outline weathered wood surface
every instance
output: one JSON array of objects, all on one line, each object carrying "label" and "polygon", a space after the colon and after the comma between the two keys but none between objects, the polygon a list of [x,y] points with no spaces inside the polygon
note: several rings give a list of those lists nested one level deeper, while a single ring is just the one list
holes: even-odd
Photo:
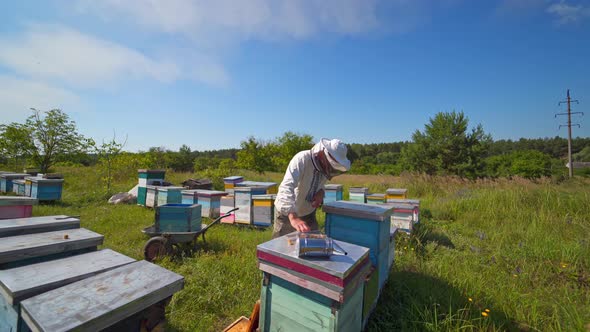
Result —
[{"label": "weathered wood surface", "polygon": [[19,261],[27,259],[76,250],[88,248],[94,248],[103,243],[104,236],[83,228],[81,229],[73,229],[50,232],[23,235],[3,238],[0,242],[0,264]]},{"label": "weathered wood surface", "polygon": [[134,259],[108,249],[35,264],[28,265],[12,269],[0,271],[0,292],[5,298],[9,304],[16,304],[25,299],[94,275],[120,266],[135,262]]},{"label": "weathered wood surface", "polygon": [[25,218],[7,219],[0,221],[0,238],[4,237],[38,233],[80,228],[80,221],[78,218],[61,215],[49,216]]},{"label": "weathered wood surface", "polygon": [[140,311],[169,297],[183,288],[184,278],[177,274],[145,261],[139,261],[109,271],[30,298],[21,302],[21,314],[24,320],[32,331],[48,331],[55,332],[76,330],[77,331],[97,331],[110,326]]},{"label": "weathered wood surface", "polygon": [[0,206],[19,205],[34,205],[38,204],[38,200],[34,198],[28,197],[3,196],[0,196]]}]

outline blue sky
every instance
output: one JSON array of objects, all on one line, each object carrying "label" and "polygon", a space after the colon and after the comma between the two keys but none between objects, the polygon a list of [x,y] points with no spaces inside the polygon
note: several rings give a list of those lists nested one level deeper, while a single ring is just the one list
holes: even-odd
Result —
[{"label": "blue sky", "polygon": [[126,150],[136,151],[159,145],[176,151],[183,143],[196,150],[239,147],[241,141],[252,135],[268,141],[289,130],[316,137],[336,137],[350,143],[372,143],[410,140],[412,133],[439,111],[464,110],[472,125],[479,123],[496,139],[566,136],[566,130],[557,128],[565,119],[554,119],[554,114],[565,110],[557,105],[569,88],[573,97],[581,102],[574,110],[586,112],[586,117],[574,118],[583,128],[574,128],[574,136],[590,137],[590,0],[515,0],[493,1],[443,0],[227,0],[205,1],[175,0],[74,0],[2,2],[0,9],[0,123],[21,122],[30,114],[30,107],[41,109],[61,108],[75,120],[81,133],[98,141],[127,138]]}]

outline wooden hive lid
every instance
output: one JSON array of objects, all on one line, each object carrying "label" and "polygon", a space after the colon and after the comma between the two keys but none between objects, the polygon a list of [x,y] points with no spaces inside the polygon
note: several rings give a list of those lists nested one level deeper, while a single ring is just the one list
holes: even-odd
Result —
[{"label": "wooden hive lid", "polygon": [[390,188],[386,190],[387,195],[388,194],[403,194],[407,193],[407,189],[401,188]]},{"label": "wooden hive lid", "polygon": [[30,197],[14,196],[0,196],[0,206],[4,206],[25,205],[34,205],[38,204],[38,200],[34,198]]},{"label": "wooden hive lid", "polygon": [[27,173],[3,173],[5,174],[0,174],[0,178],[13,179],[21,179],[25,177],[29,177],[31,175]]}]

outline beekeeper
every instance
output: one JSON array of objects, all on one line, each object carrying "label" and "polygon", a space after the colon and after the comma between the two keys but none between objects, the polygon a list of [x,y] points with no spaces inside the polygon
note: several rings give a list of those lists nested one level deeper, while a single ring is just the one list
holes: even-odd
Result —
[{"label": "beekeeper", "polygon": [[275,203],[275,218],[273,236],[275,238],[295,231],[306,232],[319,229],[315,213],[317,208],[322,204],[324,196],[324,184],[332,178],[349,170],[351,164],[347,157],[347,146],[338,139],[328,139],[322,138],[312,149],[299,152],[291,160],[286,171],[284,178],[279,187]]}]

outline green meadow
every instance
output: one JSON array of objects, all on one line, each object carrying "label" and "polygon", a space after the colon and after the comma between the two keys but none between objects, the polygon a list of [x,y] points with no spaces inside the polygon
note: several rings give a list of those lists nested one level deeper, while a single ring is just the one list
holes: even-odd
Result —
[{"label": "green meadow", "polygon": [[[344,184],[346,200],[348,186],[368,186],[372,192],[382,192],[391,187],[408,188],[409,197],[421,199],[421,223],[411,237],[399,233],[396,240],[396,259],[388,281],[368,324],[367,331],[590,331],[590,179],[575,179],[557,183],[548,178],[534,182],[522,179],[469,181],[456,178],[403,175],[399,177],[371,175],[342,175],[333,182]],[[197,251],[183,251],[163,260],[159,264],[185,277],[185,288],[175,295],[167,308],[167,331],[219,331],[241,316],[248,316],[260,294],[261,274],[257,268],[255,251],[256,245],[271,239],[271,231],[223,224],[209,229],[206,244],[199,237]],[[105,235],[104,246],[138,259],[143,259],[142,249],[147,238],[140,230],[154,223],[153,209],[132,205],[110,205],[96,167],[62,167],[55,170],[65,175],[63,201],[51,204],[43,204],[34,208],[34,215],[66,214],[80,217],[84,227]],[[249,180],[267,180],[280,182],[282,174],[274,173],[258,174],[245,171],[237,173]],[[137,182],[137,178],[131,177],[114,182],[114,191],[129,191]],[[167,172],[166,179],[176,184],[199,174]],[[323,225],[324,215],[318,211],[318,218]]]}]

